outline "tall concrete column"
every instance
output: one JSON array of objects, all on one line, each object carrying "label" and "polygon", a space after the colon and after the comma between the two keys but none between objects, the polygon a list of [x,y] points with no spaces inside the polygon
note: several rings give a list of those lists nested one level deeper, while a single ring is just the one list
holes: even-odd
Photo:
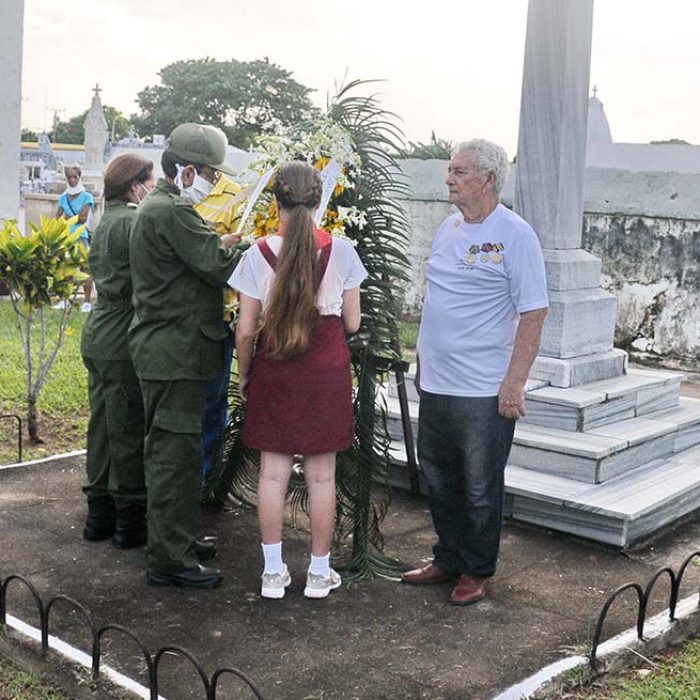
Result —
[{"label": "tall concrete column", "polygon": [[532,376],[549,380],[553,385],[564,387],[613,376],[623,371],[624,354],[613,350],[616,309],[615,297],[600,288],[601,260],[581,249],[587,117],[592,27],[593,0],[529,0],[514,208],[538,233],[543,247],[547,270],[550,310],[545,326],[539,357],[533,368]]},{"label": "tall concrete column", "polygon": [[17,218],[19,211],[19,185],[21,117],[21,82],[24,0],[1,0],[0,5],[0,94],[2,102],[2,108],[0,112],[0,174],[0,219]]}]

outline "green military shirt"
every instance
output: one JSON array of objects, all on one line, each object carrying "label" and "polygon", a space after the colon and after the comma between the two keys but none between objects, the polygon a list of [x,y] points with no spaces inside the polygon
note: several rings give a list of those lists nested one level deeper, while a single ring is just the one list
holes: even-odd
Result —
[{"label": "green military shirt", "polygon": [[129,235],[136,211],[135,207],[119,201],[111,201],[106,204],[105,211],[93,236],[89,254],[89,269],[98,294],[97,299],[82,331],[81,352],[83,356],[96,359],[125,361],[129,359],[127,332],[133,316],[133,309],[131,301],[132,287],[129,263]]},{"label": "green military shirt", "polygon": [[177,188],[160,179],[156,186],[138,208],[130,237],[129,254],[132,274],[135,314],[129,333],[129,347],[137,375],[146,380],[189,380],[210,378],[223,370],[223,354],[222,341],[229,332],[223,320],[223,288],[240,259],[241,251],[236,249],[227,250],[221,244],[219,238],[195,211],[189,198],[180,196]]}]

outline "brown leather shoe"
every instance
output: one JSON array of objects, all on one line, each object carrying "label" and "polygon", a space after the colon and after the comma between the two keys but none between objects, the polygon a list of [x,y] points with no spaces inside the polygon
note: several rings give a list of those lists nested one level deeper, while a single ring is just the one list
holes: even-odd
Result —
[{"label": "brown leather shoe", "polygon": [[432,562],[426,566],[403,573],[401,579],[403,583],[414,585],[429,585],[441,583],[448,581],[454,580],[455,576],[447,573],[443,571]]},{"label": "brown leather shoe", "polygon": [[486,583],[489,578],[480,578],[462,575],[459,579],[450,596],[450,603],[454,605],[465,606],[475,603],[483,599],[486,595]]}]

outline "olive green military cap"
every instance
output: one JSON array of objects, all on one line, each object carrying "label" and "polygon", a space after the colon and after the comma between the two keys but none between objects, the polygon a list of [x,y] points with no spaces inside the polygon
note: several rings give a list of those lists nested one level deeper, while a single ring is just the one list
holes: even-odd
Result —
[{"label": "olive green military cap", "polygon": [[228,143],[225,134],[216,127],[192,123],[185,123],[176,127],[171,133],[168,139],[167,148],[170,152],[188,162],[203,165],[207,165],[214,169],[234,176],[237,172],[225,163]]}]

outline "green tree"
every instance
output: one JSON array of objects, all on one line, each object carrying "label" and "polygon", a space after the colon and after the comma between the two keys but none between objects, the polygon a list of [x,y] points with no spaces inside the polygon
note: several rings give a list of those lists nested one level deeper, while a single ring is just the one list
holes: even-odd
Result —
[{"label": "green tree", "polygon": [[[84,144],[84,124],[88,111],[87,110],[81,114],[71,118],[66,121],[58,121],[49,136],[53,143]],[[118,140],[127,136],[132,127],[128,118],[121,112],[113,107],[105,105],[103,109],[110,133],[110,139],[114,133],[114,139]]]},{"label": "green tree", "polygon": [[[77,217],[53,219],[42,217],[39,226],[29,223],[30,232],[24,237],[13,220],[6,220],[0,230],[0,275],[10,289],[10,296],[25,357],[28,434],[32,442],[40,443],[37,421],[37,401],[65,336],[67,323],[78,289],[87,276],[81,269],[85,264],[85,254],[79,241],[83,226],[71,234],[70,227],[77,222]],[[60,314],[57,328],[53,334],[46,319],[46,308],[56,301],[64,301],[64,306]]]},{"label": "green tree", "polygon": [[38,142],[38,133],[32,130],[25,128],[21,129],[21,141],[26,142]]},{"label": "green tree", "polygon": [[267,59],[245,62],[235,60],[219,61],[209,58],[195,60],[179,61],[167,66],[160,71],[161,84],[147,87],[138,94],[139,115],[132,117],[140,135],[169,134],[179,123],[196,122],[218,126],[225,131],[231,144],[247,149],[257,135],[274,133],[281,127],[291,126],[311,116],[314,110],[309,99],[310,90],[293,79],[292,74]]}]

